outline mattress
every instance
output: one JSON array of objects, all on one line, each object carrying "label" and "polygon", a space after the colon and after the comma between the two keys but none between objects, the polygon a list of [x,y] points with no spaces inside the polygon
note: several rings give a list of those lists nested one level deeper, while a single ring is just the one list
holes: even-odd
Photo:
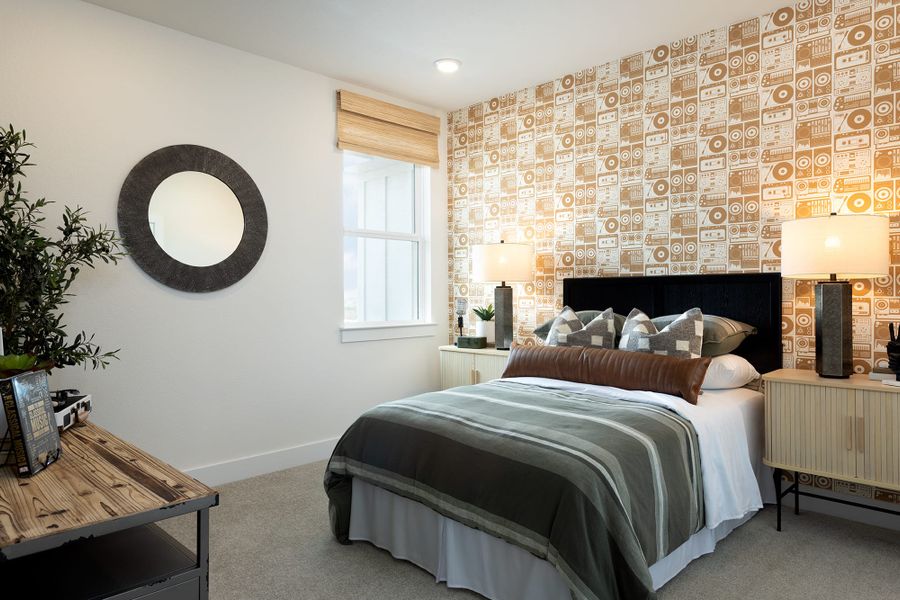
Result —
[{"label": "mattress", "polygon": [[[354,477],[349,539],[369,542],[389,552],[396,558],[409,561],[432,573],[438,581],[453,587],[470,589],[494,600],[528,600],[570,598],[570,592],[557,570],[546,561],[517,546],[444,516],[417,502],[378,487],[359,478]],[[706,455],[715,455],[704,467],[704,501],[712,510],[707,510],[707,525],[650,567],[654,589],[658,589],[698,557],[713,551],[717,542],[752,517],[761,506],[760,499],[770,500],[774,495],[771,470],[761,465],[764,443],[762,393],[745,388],[730,390],[704,391],[695,407],[686,410],[706,445]],[[535,378],[520,378],[521,381],[587,392],[593,388],[602,393],[610,388]],[[684,408],[682,400],[650,392],[628,392],[633,398]],[[720,447],[710,446],[711,440],[704,440],[704,432],[729,431],[727,436],[719,436]],[[743,466],[747,460],[752,471],[754,490],[748,491],[746,470]],[[704,459],[704,450],[701,444],[701,463]]]}]

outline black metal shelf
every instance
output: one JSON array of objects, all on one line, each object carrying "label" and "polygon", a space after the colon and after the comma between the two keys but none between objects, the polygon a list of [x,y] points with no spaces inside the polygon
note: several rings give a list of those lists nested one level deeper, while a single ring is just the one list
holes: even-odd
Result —
[{"label": "black metal shelf", "polygon": [[53,597],[80,600],[150,598],[198,598],[201,572],[195,554],[157,526],[150,524],[99,536],[72,541],[52,550],[0,562],[0,580],[10,583],[16,581],[26,585],[40,597]]}]

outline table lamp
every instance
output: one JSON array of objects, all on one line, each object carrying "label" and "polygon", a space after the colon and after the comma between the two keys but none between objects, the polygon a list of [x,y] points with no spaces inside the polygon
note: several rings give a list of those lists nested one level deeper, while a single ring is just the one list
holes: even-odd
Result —
[{"label": "table lamp", "polygon": [[866,279],[884,276],[889,272],[889,219],[882,215],[840,215],[833,213],[828,216],[801,219],[782,223],[781,260],[782,276],[786,278],[819,280],[815,288],[816,303],[815,320],[816,371],[821,377],[846,378],[852,374],[852,329],[851,288],[848,279]]},{"label": "table lamp", "polygon": [[473,245],[472,250],[472,277],[475,282],[501,282],[495,289],[495,327],[496,349],[509,349],[513,340],[512,288],[506,282],[523,282],[532,280],[533,272],[533,248],[525,244],[507,244],[502,241],[498,244]]}]

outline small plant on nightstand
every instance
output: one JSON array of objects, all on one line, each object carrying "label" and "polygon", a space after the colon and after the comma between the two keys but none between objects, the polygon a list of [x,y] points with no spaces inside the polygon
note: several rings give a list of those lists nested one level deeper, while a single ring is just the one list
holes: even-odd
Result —
[{"label": "small plant on nightstand", "polygon": [[476,336],[487,338],[487,344],[493,344],[495,340],[495,327],[494,320],[495,313],[493,303],[486,306],[473,307],[473,311],[478,318],[476,322]]}]

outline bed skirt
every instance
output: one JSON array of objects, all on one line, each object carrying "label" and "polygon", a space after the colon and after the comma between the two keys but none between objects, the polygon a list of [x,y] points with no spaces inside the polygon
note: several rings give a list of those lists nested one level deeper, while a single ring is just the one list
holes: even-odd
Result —
[{"label": "bed skirt", "polygon": [[[469,589],[493,600],[571,600],[571,595],[563,579],[552,565],[522,549],[498,538],[445,517],[420,503],[400,496],[355,477],[352,482],[352,500],[349,537],[353,540],[366,541],[389,552],[393,557],[411,562],[433,574],[437,582],[446,582],[448,587]],[[714,529],[703,528],[673,551],[650,567],[654,589],[659,589],[696,558],[713,551],[717,542],[754,516],[755,510],[738,519],[724,522]]]}]

